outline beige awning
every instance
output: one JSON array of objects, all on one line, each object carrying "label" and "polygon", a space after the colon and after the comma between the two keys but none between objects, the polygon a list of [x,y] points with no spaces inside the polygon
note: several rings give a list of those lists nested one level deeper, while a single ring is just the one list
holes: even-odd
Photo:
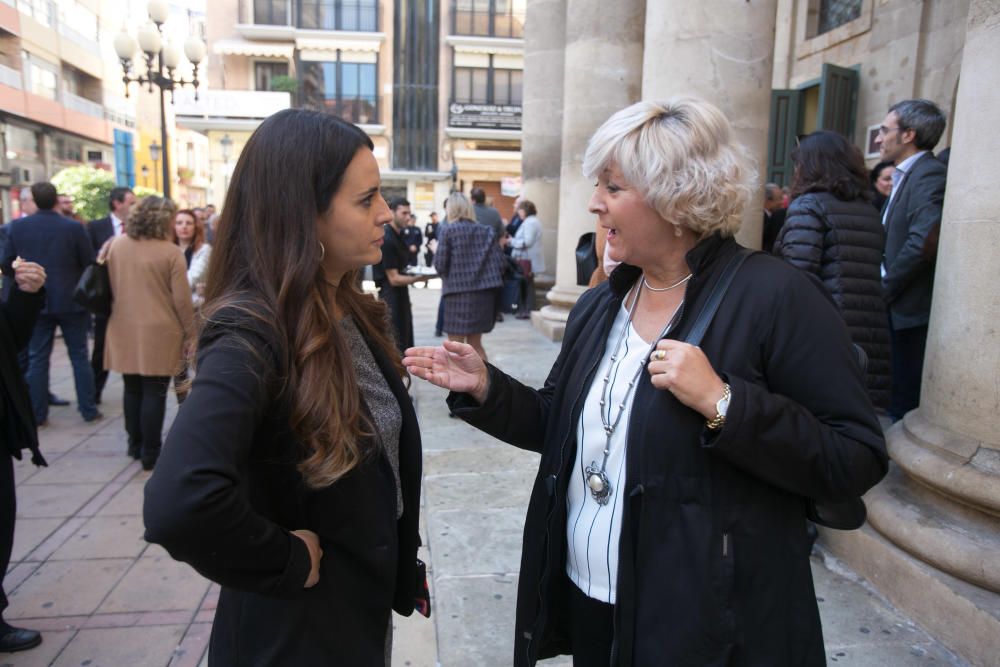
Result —
[{"label": "beige awning", "polygon": [[213,49],[216,54],[225,55],[236,55],[260,57],[292,58],[294,47],[291,43],[260,42],[238,39],[223,39],[215,42]]}]

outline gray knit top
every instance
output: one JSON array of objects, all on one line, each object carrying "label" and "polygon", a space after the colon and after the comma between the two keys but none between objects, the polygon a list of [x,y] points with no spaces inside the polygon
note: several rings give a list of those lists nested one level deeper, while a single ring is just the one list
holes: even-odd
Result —
[{"label": "gray knit top", "polygon": [[340,323],[343,329],[361,391],[361,396],[372,417],[378,438],[384,448],[392,469],[395,482],[396,496],[397,519],[403,515],[403,504],[399,473],[399,444],[402,422],[402,413],[397,399],[391,390],[363,336],[351,317],[342,318]]}]

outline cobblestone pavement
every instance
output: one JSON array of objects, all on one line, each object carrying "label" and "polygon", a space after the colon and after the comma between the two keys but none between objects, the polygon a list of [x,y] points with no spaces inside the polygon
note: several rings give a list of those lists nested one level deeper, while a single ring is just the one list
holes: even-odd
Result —
[{"label": "cobblestone pavement", "polygon": [[[208,638],[218,590],[187,566],[173,561],[161,548],[142,541],[142,488],[149,475],[128,457],[121,413],[121,380],[113,374],[102,408],[106,418],[96,424],[84,424],[73,406],[51,409],[50,425],[40,431],[42,449],[51,466],[36,470],[27,460],[16,465],[18,512],[13,558],[4,583],[11,602],[4,618],[17,625],[42,630],[45,640],[39,648],[19,654],[0,654],[0,667],[54,665],[70,667],[196,667],[205,664]],[[506,446],[447,416],[443,391],[415,379],[413,389],[423,431],[425,470],[422,516],[423,557],[430,567],[434,612],[433,619],[396,617],[394,664],[416,667],[497,667],[511,664],[514,604],[523,518],[538,456]],[[852,576],[819,558],[813,564],[830,665],[959,665],[963,664]],[[528,384],[540,385],[559,348],[525,323],[509,317],[483,340],[492,361]],[[417,344],[432,344],[438,290],[414,289],[412,293]],[[74,399],[70,367],[60,340],[52,361],[52,390],[62,397]],[[177,409],[171,396],[167,416],[167,429]],[[570,665],[564,658],[544,665]]]}]

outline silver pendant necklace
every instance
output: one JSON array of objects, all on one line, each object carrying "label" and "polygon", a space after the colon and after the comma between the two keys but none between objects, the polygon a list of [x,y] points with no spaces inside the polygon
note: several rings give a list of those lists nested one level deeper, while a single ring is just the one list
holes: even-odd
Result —
[{"label": "silver pendant necklace", "polygon": [[[599,406],[601,419],[606,437],[602,461],[599,467],[595,459],[584,469],[584,480],[594,500],[602,506],[608,503],[613,491],[606,469],[610,454],[612,437],[621,420],[630,396],[633,392],[638,379],[658,341],[667,335],[673,326],[681,311],[684,301],[679,303],[664,328],[649,346],[630,380],[618,408],[616,418],[611,421],[611,408],[605,413],[605,409],[610,401],[613,387],[609,381],[623,342],[629,330],[639,299],[643,285],[647,287],[644,277],[636,289],[636,294],[628,313],[627,319],[619,335],[610,358],[608,369],[604,375]],[[677,285],[683,284],[689,277]]]},{"label": "silver pendant necklace", "polygon": [[645,287],[651,291],[656,292],[665,292],[670,291],[684,284],[692,278],[693,273],[689,273],[688,275],[677,282],[671,285],[665,287],[659,288],[652,287],[643,275],[642,282]]}]

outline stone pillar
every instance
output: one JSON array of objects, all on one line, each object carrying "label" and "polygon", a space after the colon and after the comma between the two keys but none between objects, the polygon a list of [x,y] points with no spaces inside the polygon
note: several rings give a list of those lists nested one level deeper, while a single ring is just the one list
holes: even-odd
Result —
[{"label": "stone pillar", "polygon": [[[660,0],[647,3],[645,42],[647,46],[643,69],[642,98],[648,100],[665,99],[675,95],[695,95],[718,106],[731,122],[737,140],[746,146],[763,175],[767,159],[767,141],[775,43],[775,25],[777,0],[758,0],[743,2],[727,0]],[[763,189],[762,186],[748,206],[738,240],[748,247],[759,248],[761,242]]]},{"label": "stone pillar", "polygon": [[576,282],[575,247],[580,234],[596,230],[596,218],[586,210],[594,186],[581,173],[582,158],[588,141],[595,130],[615,112],[639,100],[643,57],[643,22],[645,14],[645,0],[620,0],[611,5],[601,0],[566,0],[564,78],[564,92],[559,200],[558,243],[556,258],[556,284],[547,296],[550,304],[532,316],[534,325],[553,340],[561,340],[569,310],[585,288]]},{"label": "stone pillar", "polygon": [[974,665],[995,665],[1000,652],[1000,331],[1000,291],[996,263],[1000,252],[1000,163],[1000,135],[983,129],[1000,125],[1000,0],[972,0],[954,120],[953,146],[937,265],[920,406],[887,432],[887,443],[895,465],[887,478],[866,496],[870,525],[855,533],[826,532],[825,537],[835,553],[873,582],[894,604]]},{"label": "stone pillar", "polygon": [[565,32],[551,27],[563,25],[566,15],[566,0],[533,0],[527,4],[527,14],[525,23],[524,82],[521,153],[522,159],[523,196],[536,205],[543,228],[542,240],[546,264],[544,275],[536,276],[536,285],[545,280],[554,281],[559,217],[559,183],[561,163]]}]

